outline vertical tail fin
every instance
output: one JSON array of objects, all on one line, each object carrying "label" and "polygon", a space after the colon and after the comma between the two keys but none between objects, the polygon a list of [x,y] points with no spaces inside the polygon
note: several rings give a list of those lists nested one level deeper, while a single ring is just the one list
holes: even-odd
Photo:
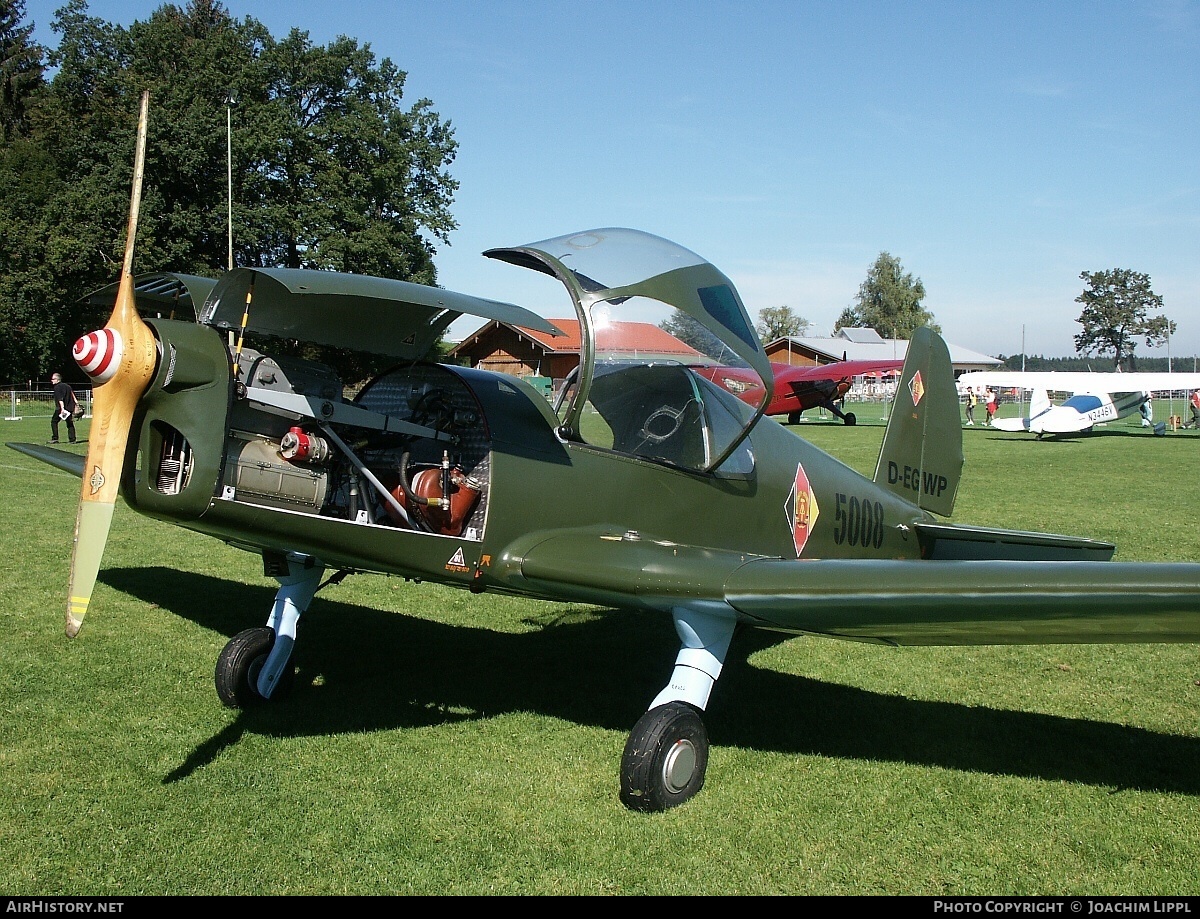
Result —
[{"label": "vertical tail fin", "polygon": [[877,484],[926,510],[944,516],[952,513],[964,461],[958,396],[947,346],[939,335],[927,327],[916,330],[909,342],[907,352],[874,478]]},{"label": "vertical tail fin", "polygon": [[1047,412],[1052,406],[1047,390],[1043,389],[1037,389],[1033,391],[1029,407],[1026,429],[1030,428],[1029,422]]},{"label": "vertical tail fin", "polygon": [[1025,415],[1021,417],[1007,418],[993,418],[991,426],[999,430],[1015,432],[1031,431],[1040,435],[1042,431],[1042,424],[1041,417],[1053,407],[1049,398],[1047,390],[1043,389],[1034,389]]}]

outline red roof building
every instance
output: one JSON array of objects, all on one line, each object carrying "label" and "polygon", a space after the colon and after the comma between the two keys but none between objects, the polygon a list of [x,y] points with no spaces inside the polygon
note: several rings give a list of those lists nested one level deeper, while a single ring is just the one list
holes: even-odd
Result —
[{"label": "red roof building", "polygon": [[[550,319],[551,323],[566,334],[558,337],[492,320],[450,350],[449,358],[471,366],[522,377],[537,376],[561,380],[579,365],[581,348],[579,321],[575,319]],[[606,336],[606,356],[635,358],[645,360],[674,360],[692,364],[703,359],[701,354],[656,325],[637,322],[615,322]]]}]

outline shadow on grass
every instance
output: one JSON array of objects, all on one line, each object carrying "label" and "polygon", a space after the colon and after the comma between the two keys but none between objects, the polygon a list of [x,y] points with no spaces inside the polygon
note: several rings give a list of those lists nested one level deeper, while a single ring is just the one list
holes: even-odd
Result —
[{"label": "shadow on grass", "polygon": [[[205,743],[164,781],[177,781],[211,760],[248,731],[273,736],[300,736],[419,727],[525,711],[622,732],[628,731],[669,677],[678,645],[669,617],[614,609],[587,621],[557,619],[562,607],[530,601],[530,621],[543,627],[521,635],[469,628],[339,602],[322,593],[301,621],[296,656],[298,680],[289,698],[240,713],[236,722]],[[787,638],[769,632],[741,631],[704,717],[714,745],[864,760],[883,760],[961,770],[1145,790],[1200,795],[1200,740],[1104,722],[911,699],[764,670],[747,662],[748,656]],[[275,592],[194,573],[153,568],[109,570],[100,575],[104,583],[227,636],[264,622]]]},{"label": "shadow on grass", "polygon": [[[1029,432],[1004,432],[986,427],[981,431],[990,439],[996,441],[1022,442],[1027,440],[1042,443],[1074,444],[1085,443],[1089,440],[1102,440],[1107,438],[1134,439],[1152,438],[1164,444],[1174,441],[1190,440],[1190,437],[1179,438],[1177,432],[1168,432],[1162,435],[1156,435],[1149,429],[1132,427],[1096,428],[1089,432],[1080,432],[1057,434],[1045,434],[1041,437]],[[1195,448],[1189,444],[1189,449]]]}]

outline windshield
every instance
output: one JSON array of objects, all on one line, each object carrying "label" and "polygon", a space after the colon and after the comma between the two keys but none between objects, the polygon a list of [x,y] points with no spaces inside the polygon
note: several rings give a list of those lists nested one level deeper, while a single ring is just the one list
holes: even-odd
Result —
[{"label": "windshield", "polygon": [[[486,255],[551,274],[568,288],[580,321],[582,353],[579,371],[557,406],[565,437],[697,471],[713,471],[732,456],[766,406],[774,387],[770,366],[734,286],[719,270],[693,252],[664,239],[635,230],[610,228],[577,233],[512,248],[489,250]],[[763,399],[756,411],[745,412],[727,403],[720,391],[687,367],[715,364],[751,368],[763,383]],[[741,471],[747,460],[741,453],[731,465]]]}]

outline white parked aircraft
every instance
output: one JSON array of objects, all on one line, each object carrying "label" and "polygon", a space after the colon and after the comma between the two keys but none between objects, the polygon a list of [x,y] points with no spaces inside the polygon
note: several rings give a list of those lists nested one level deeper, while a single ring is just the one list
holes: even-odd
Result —
[{"label": "white parked aircraft", "polygon": [[[1026,372],[1016,371],[981,371],[962,374],[957,381],[960,388],[1020,388],[1033,391],[1027,414],[1024,418],[994,418],[990,424],[997,429],[1009,431],[1028,431],[1039,436],[1087,433],[1097,424],[1104,424],[1138,412],[1153,393],[1186,392],[1200,388],[1200,373],[1162,372],[1081,372],[1059,371]],[[1070,397],[1058,405],[1052,404],[1049,392],[1070,393]]]}]

